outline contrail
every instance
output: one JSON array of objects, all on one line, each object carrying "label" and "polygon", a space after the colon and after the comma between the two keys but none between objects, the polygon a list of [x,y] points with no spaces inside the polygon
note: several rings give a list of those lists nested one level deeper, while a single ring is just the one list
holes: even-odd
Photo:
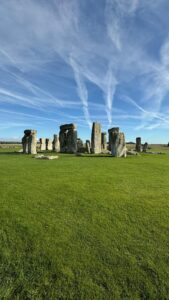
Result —
[{"label": "contrail", "polygon": [[83,108],[83,110],[86,121],[90,128],[92,127],[92,123],[90,117],[88,107],[88,92],[82,77],[79,71],[78,65],[76,63],[72,57],[70,57],[70,64],[73,70],[75,79],[77,86],[77,90],[79,97],[81,100]]}]

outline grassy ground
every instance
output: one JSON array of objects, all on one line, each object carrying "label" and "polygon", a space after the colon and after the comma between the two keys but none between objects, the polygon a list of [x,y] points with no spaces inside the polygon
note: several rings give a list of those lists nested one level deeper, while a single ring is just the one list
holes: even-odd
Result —
[{"label": "grassy ground", "polygon": [[5,154],[4,148],[0,154],[0,299],[79,299],[169,299],[169,159],[169,155],[143,155],[118,159],[110,157],[79,157],[68,155],[61,155],[58,160],[50,161],[36,160],[29,156],[10,152]]},{"label": "grassy ground", "polygon": [[[169,154],[169,147],[167,145],[157,144],[149,144],[148,146],[148,150],[146,151],[151,152],[163,152]],[[135,149],[135,144],[127,144],[127,148],[128,150]]]}]

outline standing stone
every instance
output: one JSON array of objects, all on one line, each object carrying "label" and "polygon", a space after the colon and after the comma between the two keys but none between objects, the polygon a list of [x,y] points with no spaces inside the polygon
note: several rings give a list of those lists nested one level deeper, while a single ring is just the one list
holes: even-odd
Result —
[{"label": "standing stone", "polygon": [[36,151],[37,143],[37,139],[36,134],[37,136],[37,131],[35,130],[31,130],[31,133],[28,140],[28,153],[33,154],[37,154],[37,149]]},{"label": "standing stone", "polygon": [[91,152],[91,148],[90,141],[88,140],[86,140],[86,150],[89,155]]},{"label": "standing stone", "polygon": [[26,154],[28,153],[28,136],[24,135],[22,139],[22,141],[23,153]]},{"label": "standing stone", "polygon": [[65,130],[60,130],[59,136],[60,146],[60,152],[63,153],[67,152],[67,135],[66,130],[64,131]]},{"label": "standing stone", "polygon": [[146,141],[145,144],[143,146],[143,152],[146,152],[148,148],[148,143]]},{"label": "standing stone", "polygon": [[77,152],[82,152],[80,153],[84,152],[84,148],[83,141],[79,138],[77,138]]},{"label": "standing stone", "polygon": [[60,144],[60,151],[63,153],[76,153],[77,151],[77,134],[76,125],[71,123],[72,124],[65,124],[60,126],[59,138]]},{"label": "standing stone", "polygon": [[94,122],[92,127],[91,142],[91,151],[93,154],[97,154],[101,153],[101,124],[96,122]]},{"label": "standing stone", "polygon": [[23,153],[34,154],[38,153],[37,152],[36,148],[37,146],[37,139],[36,134],[37,136],[37,132],[36,130],[32,130],[28,129],[24,131],[24,137],[22,139]]},{"label": "standing stone", "polygon": [[73,129],[69,129],[71,130],[68,130],[67,135],[67,152],[70,153],[76,153],[77,151],[77,131]]},{"label": "standing stone", "polygon": [[142,137],[137,137],[136,140],[136,151],[138,152],[142,152],[141,138]]},{"label": "standing stone", "polygon": [[113,128],[109,129],[109,140],[111,152],[112,156],[117,157],[122,157],[122,156],[126,157],[127,150],[125,142],[125,137],[124,133],[120,132],[119,133],[119,128]]},{"label": "standing stone", "polygon": [[107,133],[106,132],[102,132],[101,135],[101,145],[102,151],[108,150],[107,149]]},{"label": "standing stone", "polygon": [[46,150],[52,150],[53,146],[52,148],[52,139],[50,139],[46,138]]},{"label": "standing stone", "polygon": [[46,150],[46,143],[45,138],[41,138],[39,139],[40,145],[40,151],[42,151]]},{"label": "standing stone", "polygon": [[58,152],[56,153],[60,152],[60,144],[58,135],[54,134],[53,145],[53,151]]},{"label": "standing stone", "polygon": [[115,132],[119,133],[119,127],[114,127],[108,130],[109,136],[109,146],[108,147],[109,151],[111,151],[112,137],[112,132]]}]

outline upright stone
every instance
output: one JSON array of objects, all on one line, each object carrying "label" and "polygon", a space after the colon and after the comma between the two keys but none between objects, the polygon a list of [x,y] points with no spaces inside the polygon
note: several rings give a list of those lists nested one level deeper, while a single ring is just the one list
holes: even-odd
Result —
[{"label": "upright stone", "polygon": [[54,134],[53,143],[53,151],[58,152],[56,153],[60,152],[60,144],[58,135]]},{"label": "upright stone", "polygon": [[91,148],[90,141],[88,140],[86,140],[86,150],[89,155],[91,152]]},{"label": "upright stone", "polygon": [[119,127],[114,127],[108,130],[109,136],[109,146],[108,147],[109,151],[111,151],[112,137],[112,132],[116,133],[114,132],[119,133]]},{"label": "upright stone", "polygon": [[38,153],[37,152],[36,148],[37,146],[37,139],[36,134],[37,136],[37,131],[35,130],[28,129],[24,131],[24,137],[22,139],[23,153],[34,154]]},{"label": "upright stone", "polygon": [[70,153],[76,153],[77,151],[77,131],[73,129],[69,129],[67,133],[67,152]]},{"label": "upright stone", "polygon": [[46,138],[46,150],[52,150],[53,149],[52,144],[52,139],[50,139]]},{"label": "upright stone", "polygon": [[67,135],[66,130],[62,130],[64,129],[60,130],[59,135],[60,148],[60,152],[63,153],[67,152]]},{"label": "upright stone", "polygon": [[148,148],[148,143],[146,141],[145,144],[143,146],[143,152],[146,152]]},{"label": "upright stone", "polygon": [[46,150],[46,143],[45,138],[41,138],[39,139],[40,145],[40,151],[42,151]]},{"label": "upright stone", "polygon": [[77,152],[82,152],[80,153],[84,152],[84,146],[83,141],[79,138],[77,138]]},{"label": "upright stone", "polygon": [[106,132],[102,132],[101,135],[101,148],[103,151],[107,150],[107,133]]},{"label": "upright stone", "polygon": [[60,151],[63,153],[76,153],[77,151],[77,134],[76,125],[72,123],[70,124],[65,124],[60,126],[59,138],[60,144]]},{"label": "upright stone", "polygon": [[94,122],[92,127],[91,142],[91,151],[93,154],[97,154],[101,153],[101,124],[96,122]]},{"label": "upright stone", "polygon": [[28,136],[24,135],[22,139],[22,141],[23,153],[26,154],[28,153]]},{"label": "upright stone", "polygon": [[112,128],[110,129],[109,130],[109,140],[111,152],[112,156],[117,157],[122,157],[122,156],[126,157],[127,150],[126,147],[125,141],[125,137],[124,133],[120,132],[119,133],[119,128]]},{"label": "upright stone", "polygon": [[142,137],[137,137],[136,140],[136,151],[138,152],[142,152],[141,138]]},{"label": "upright stone", "polygon": [[35,130],[31,130],[31,133],[28,140],[28,153],[33,154],[37,154],[37,149],[36,151],[37,143],[37,131]]}]

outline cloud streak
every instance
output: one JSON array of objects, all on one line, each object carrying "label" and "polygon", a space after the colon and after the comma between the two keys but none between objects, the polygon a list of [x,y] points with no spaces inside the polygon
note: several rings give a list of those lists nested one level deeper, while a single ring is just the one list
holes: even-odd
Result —
[{"label": "cloud streak", "polygon": [[[155,129],[168,121],[164,111],[169,91],[169,56],[168,17],[166,12],[169,5],[166,0],[157,1],[119,0],[108,0],[95,2],[90,0],[84,1],[73,0],[41,2],[30,0],[29,3],[21,0],[18,6],[17,0],[9,1],[2,0],[0,10],[0,36],[1,40],[0,53],[0,71],[1,75],[0,84],[0,103],[4,105],[6,103],[19,106],[21,111],[24,107],[33,110],[45,111],[49,113],[54,112],[62,123],[63,115],[70,116],[75,120],[83,112],[83,118],[80,117],[80,124],[86,123],[91,129],[91,124],[98,115],[97,121],[104,119],[104,127],[112,126],[115,119],[120,127],[125,115],[132,119],[134,114],[130,109],[131,103],[134,110],[139,110],[140,114],[133,126],[138,127]],[[128,101],[129,106],[124,106],[123,96],[127,99],[136,99],[133,103]],[[117,114],[117,110],[121,111],[122,118]],[[159,119],[158,126],[154,123]],[[95,10],[95,14],[90,13]]]},{"label": "cloud streak", "polygon": [[70,65],[71,65],[74,72],[75,79],[76,81],[78,94],[80,99],[81,99],[83,108],[84,115],[88,125],[90,129],[92,127],[92,123],[90,119],[89,111],[88,106],[88,92],[84,82],[83,78],[80,73],[79,70],[78,66],[75,61],[71,56],[70,58]]}]

